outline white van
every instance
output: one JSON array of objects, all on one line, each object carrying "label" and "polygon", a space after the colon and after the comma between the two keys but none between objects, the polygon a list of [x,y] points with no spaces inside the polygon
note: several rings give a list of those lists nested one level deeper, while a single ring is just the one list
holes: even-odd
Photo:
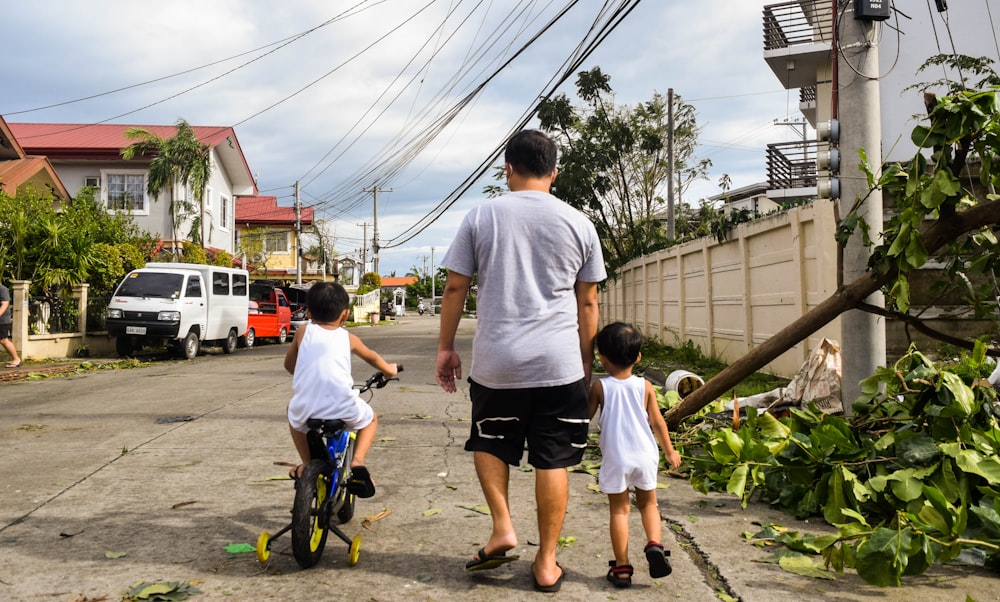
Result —
[{"label": "white van", "polygon": [[239,337],[248,329],[249,277],[247,270],[188,263],[147,263],[145,267],[130,272],[119,285],[110,301],[106,315],[108,333],[116,337],[116,352],[125,358],[141,348],[166,345],[174,349],[184,358],[191,359],[197,355],[201,345],[220,345],[226,354],[236,351]]}]

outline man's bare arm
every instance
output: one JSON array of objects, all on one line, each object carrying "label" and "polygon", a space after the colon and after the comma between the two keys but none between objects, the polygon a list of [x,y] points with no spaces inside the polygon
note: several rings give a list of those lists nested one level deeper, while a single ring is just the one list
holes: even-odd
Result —
[{"label": "man's bare arm", "polygon": [[581,357],[583,365],[585,382],[589,384],[591,377],[594,355],[595,339],[599,320],[598,289],[597,283],[578,281],[575,285],[575,292],[577,301],[579,338]]}]

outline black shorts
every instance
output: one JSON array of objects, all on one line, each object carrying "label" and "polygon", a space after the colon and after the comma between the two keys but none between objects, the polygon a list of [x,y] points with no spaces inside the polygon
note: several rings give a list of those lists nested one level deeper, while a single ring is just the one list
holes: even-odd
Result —
[{"label": "black shorts", "polygon": [[519,465],[527,442],[529,464],[538,469],[553,469],[574,466],[581,461],[587,444],[589,425],[587,392],[583,380],[563,386],[520,389],[490,389],[469,379],[472,405],[472,423],[469,438],[465,445],[465,450],[488,452],[514,467]]},{"label": "black shorts", "polygon": [[7,339],[11,337],[12,329],[12,323],[7,323],[5,324],[0,324],[0,340]]}]

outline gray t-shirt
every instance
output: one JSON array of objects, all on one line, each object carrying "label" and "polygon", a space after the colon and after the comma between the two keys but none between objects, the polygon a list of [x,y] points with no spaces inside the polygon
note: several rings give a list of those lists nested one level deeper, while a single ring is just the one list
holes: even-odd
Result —
[{"label": "gray t-shirt", "polygon": [[[12,324],[12,305],[8,305],[5,311],[0,316],[0,324]],[[0,285],[0,305],[4,301],[10,303],[11,299],[9,291],[4,285]]]},{"label": "gray t-shirt", "polygon": [[583,214],[550,194],[534,191],[519,191],[491,200],[471,210],[464,219],[442,263],[447,269],[466,276],[478,273],[477,324],[470,377],[479,384],[496,389],[560,386],[583,379],[583,370],[579,349],[578,318],[575,284],[579,281],[597,283],[607,278],[597,231]]}]

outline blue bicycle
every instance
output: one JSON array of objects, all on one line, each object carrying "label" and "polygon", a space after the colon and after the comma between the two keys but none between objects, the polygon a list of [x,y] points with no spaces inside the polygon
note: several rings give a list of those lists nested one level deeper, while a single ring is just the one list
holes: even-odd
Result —
[{"label": "blue bicycle", "polygon": [[[337,526],[348,523],[354,516],[356,496],[348,491],[355,440],[355,433],[345,427],[342,419],[309,419],[307,437],[311,459],[295,483],[295,496],[290,523],[271,536],[267,531],[261,532],[257,542],[257,559],[262,564],[268,562],[272,541],[291,530],[293,556],[303,569],[313,567],[321,558],[328,535],[331,531],[349,546],[349,566],[357,565],[361,544],[360,534],[350,538]],[[397,378],[386,378],[382,372],[376,372],[359,387],[359,393],[382,388]],[[402,372],[404,367],[398,364],[397,371]]]}]

